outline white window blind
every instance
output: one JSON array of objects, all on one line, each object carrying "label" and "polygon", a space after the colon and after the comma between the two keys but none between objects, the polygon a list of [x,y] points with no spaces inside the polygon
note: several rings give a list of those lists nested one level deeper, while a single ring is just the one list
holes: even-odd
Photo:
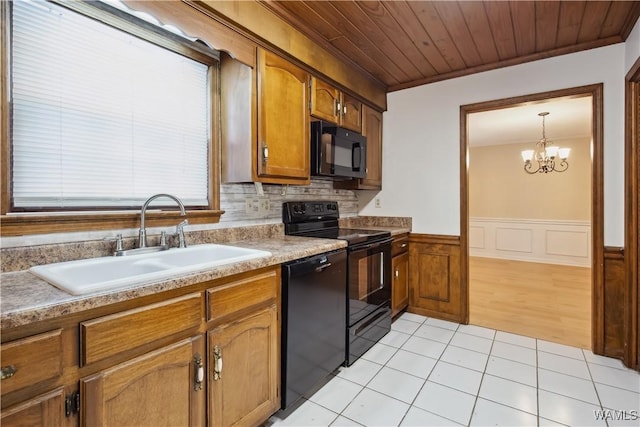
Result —
[{"label": "white window blind", "polygon": [[12,116],[12,199],[16,210],[138,207],[150,196],[157,193],[169,193],[180,197],[187,206],[208,206],[209,108],[208,66],[57,5],[45,2],[20,0],[12,2],[11,72]]}]

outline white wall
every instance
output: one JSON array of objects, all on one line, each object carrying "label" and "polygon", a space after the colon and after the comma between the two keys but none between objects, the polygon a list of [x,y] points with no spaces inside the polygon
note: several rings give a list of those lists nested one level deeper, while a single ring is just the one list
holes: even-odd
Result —
[{"label": "white wall", "polygon": [[640,20],[638,20],[635,25],[631,33],[627,39],[625,43],[625,72],[628,72],[640,56]]},{"label": "white wall", "polygon": [[372,194],[359,195],[360,215],[400,215],[413,217],[413,231],[419,233],[460,235],[460,187],[459,148],[460,106],[480,102],[604,82],[604,127],[605,245],[623,246],[624,240],[624,102],[625,44],[621,43],[602,48],[556,57],[416,87],[388,94],[388,110],[383,117],[383,189],[378,195],[381,207],[376,209]]}]

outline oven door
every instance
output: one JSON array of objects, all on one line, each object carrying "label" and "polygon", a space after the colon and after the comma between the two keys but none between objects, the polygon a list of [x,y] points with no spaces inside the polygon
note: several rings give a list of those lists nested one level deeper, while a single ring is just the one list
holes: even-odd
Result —
[{"label": "oven door", "polygon": [[380,307],[390,302],[391,296],[391,238],[379,242],[350,246],[348,259],[349,313],[348,326],[352,326],[375,311]]}]

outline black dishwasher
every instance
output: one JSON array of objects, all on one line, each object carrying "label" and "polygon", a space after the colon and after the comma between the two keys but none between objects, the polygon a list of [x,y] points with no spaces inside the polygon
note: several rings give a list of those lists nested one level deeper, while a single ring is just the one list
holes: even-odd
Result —
[{"label": "black dishwasher", "polygon": [[329,374],[345,363],[346,339],[345,325],[347,314],[347,257],[345,249],[293,261],[282,266],[282,288],[281,385],[282,389],[281,404],[285,416],[300,403],[302,396],[308,397],[327,381]]}]

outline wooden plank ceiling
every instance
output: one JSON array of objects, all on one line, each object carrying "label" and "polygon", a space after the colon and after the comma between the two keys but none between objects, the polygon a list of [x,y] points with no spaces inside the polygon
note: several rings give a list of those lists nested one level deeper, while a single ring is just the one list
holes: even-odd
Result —
[{"label": "wooden plank ceiling", "polygon": [[622,42],[626,40],[640,14],[640,1],[353,1],[291,1],[261,0],[263,4],[299,30],[343,60],[352,62],[381,82],[391,91],[497,68]]}]

